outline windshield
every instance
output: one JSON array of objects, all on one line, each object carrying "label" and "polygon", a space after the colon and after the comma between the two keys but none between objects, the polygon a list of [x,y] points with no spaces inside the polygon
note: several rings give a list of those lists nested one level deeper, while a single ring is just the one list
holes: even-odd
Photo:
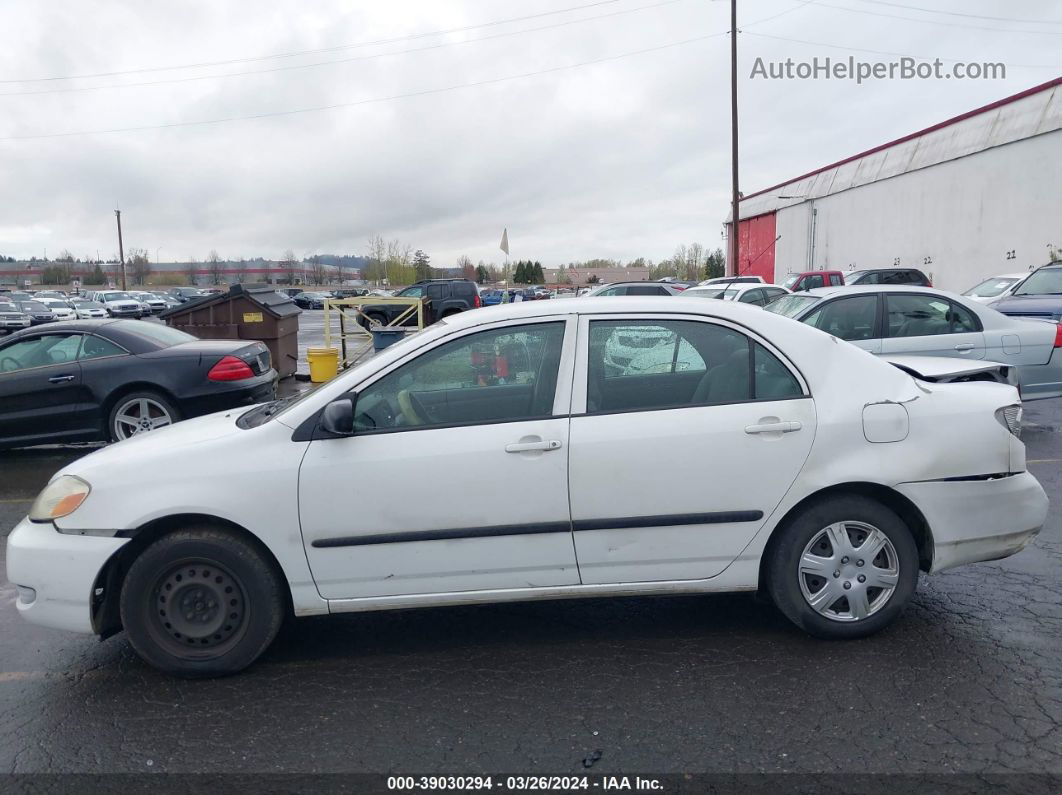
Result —
[{"label": "windshield", "polygon": [[720,298],[725,291],[722,289],[714,289],[696,288],[694,289],[686,290],[683,294],[683,296],[707,298]]},{"label": "windshield", "polygon": [[133,300],[129,294],[125,292],[108,292],[103,295],[103,299],[106,301],[129,300]]},{"label": "windshield", "polygon": [[0,303],[0,312],[16,312],[18,311],[17,307],[13,304],[4,302],[6,303]]},{"label": "windshield", "polygon": [[405,289],[398,293],[398,296],[403,297],[422,297],[425,289],[423,286],[412,286]]},{"label": "windshield", "polygon": [[162,347],[168,347],[197,340],[194,336],[162,324],[131,320],[122,320],[115,323],[122,331],[143,337],[157,343]]},{"label": "windshield", "polygon": [[819,297],[803,295],[784,295],[770,303],[764,307],[767,311],[782,315],[786,317],[795,318],[806,309],[821,300]]},{"label": "windshield", "polygon": [[996,277],[984,281],[962,294],[975,297],[994,297],[1001,294],[1019,279],[1015,277]]},{"label": "windshield", "polygon": [[1041,269],[1033,273],[1014,291],[1013,295],[1050,294],[1062,294],[1062,268],[1053,267]]},{"label": "windshield", "polygon": [[799,278],[800,274],[793,274],[784,281],[782,286],[786,287],[787,289],[791,289],[796,283]]},{"label": "windshield", "polygon": [[859,270],[857,271],[851,271],[843,274],[844,280],[846,284],[854,284],[869,271]]},{"label": "windshield", "polygon": [[45,305],[36,301],[23,301],[20,305],[23,310],[38,312],[50,312],[50,309]]}]

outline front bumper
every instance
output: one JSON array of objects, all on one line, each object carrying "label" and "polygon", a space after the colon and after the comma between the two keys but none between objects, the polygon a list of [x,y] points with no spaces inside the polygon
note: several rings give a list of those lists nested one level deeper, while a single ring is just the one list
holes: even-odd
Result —
[{"label": "front bumper", "polygon": [[999,559],[1018,553],[1033,539],[1045,522],[1048,508],[1048,499],[1042,487],[1029,472],[988,480],[934,481],[899,484],[897,490],[912,501],[923,514],[929,526],[933,541],[931,573],[969,563]]},{"label": "front bumper", "polygon": [[[20,590],[16,606],[22,616],[33,623],[65,630],[86,633],[94,633],[91,614],[93,591],[99,573],[114,553],[130,539],[76,535],[59,533],[52,524],[32,523],[27,518],[22,520],[8,536],[7,549],[7,579]],[[26,589],[32,589],[36,593],[31,596]]]},{"label": "front bumper", "polygon": [[7,329],[21,329],[30,327],[31,323],[28,319],[22,320],[12,320],[0,319],[0,328]]}]

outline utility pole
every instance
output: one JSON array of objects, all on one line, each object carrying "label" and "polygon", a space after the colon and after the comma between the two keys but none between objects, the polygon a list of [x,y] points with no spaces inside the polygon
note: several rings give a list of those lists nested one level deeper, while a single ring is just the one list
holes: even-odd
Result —
[{"label": "utility pole", "polygon": [[732,274],[737,275],[740,269],[739,254],[739,222],[740,218],[739,209],[739,165],[738,126],[737,37],[737,0],[731,0],[731,100],[732,122],[732,223],[731,230]]},{"label": "utility pole", "polygon": [[126,267],[124,257],[124,253],[122,237],[121,220],[121,213],[120,209],[115,209],[117,224],[121,273],[121,288],[124,292],[127,288]]}]

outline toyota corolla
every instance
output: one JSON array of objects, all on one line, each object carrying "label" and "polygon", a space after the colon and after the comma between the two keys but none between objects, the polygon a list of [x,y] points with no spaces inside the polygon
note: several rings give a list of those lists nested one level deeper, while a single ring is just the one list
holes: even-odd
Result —
[{"label": "toyota corolla", "polygon": [[[219,413],[141,435],[86,456],[58,472],[8,539],[7,566],[22,616],[42,625],[107,636],[123,629],[138,654],[162,670],[185,676],[225,675],[249,666],[272,642],[285,616],[521,600],[762,590],[793,623],[819,638],[859,638],[885,628],[902,614],[924,572],[1013,555],[1029,543],[1045,520],[1048,499],[1026,467],[1018,392],[1008,384],[926,382],[813,327],[744,304],[672,297],[525,303],[454,315],[296,400]],[[613,354],[619,349],[655,350],[652,368],[631,368]],[[535,500],[512,500],[516,486],[534,486]]]}]

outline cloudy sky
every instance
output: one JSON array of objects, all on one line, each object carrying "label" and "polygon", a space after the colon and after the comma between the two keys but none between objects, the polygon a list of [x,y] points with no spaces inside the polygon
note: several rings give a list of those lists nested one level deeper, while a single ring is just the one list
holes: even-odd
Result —
[{"label": "cloudy sky", "polygon": [[[729,3],[704,0],[209,0],[135,4],[120,0],[5,0],[0,5],[0,196],[0,254],[109,256],[116,251],[113,208],[122,207],[126,248],[141,247],[164,260],[204,258],[212,248],[226,258],[364,252],[370,234],[402,239],[445,266],[461,255],[498,262],[501,228],[508,226],[513,258],[530,257],[549,265],[594,257],[667,257],[680,242],[718,246],[729,193]],[[1052,0],[739,0],[741,99],[742,191],[748,193],[1062,75],[1062,7]],[[1006,80],[771,81],[748,78],[756,58],[893,60],[889,54],[1006,64]]]}]

